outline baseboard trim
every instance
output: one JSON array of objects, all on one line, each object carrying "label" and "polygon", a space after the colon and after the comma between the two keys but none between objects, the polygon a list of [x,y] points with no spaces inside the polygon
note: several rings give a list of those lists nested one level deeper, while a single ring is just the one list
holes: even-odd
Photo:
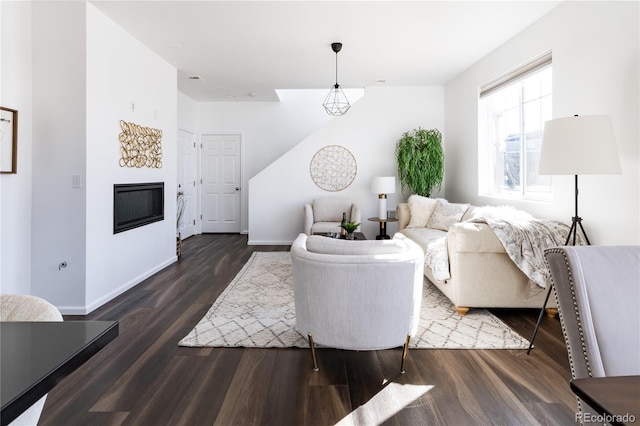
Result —
[{"label": "baseboard trim", "polygon": [[250,245],[290,245],[294,242],[292,241],[261,241],[249,240],[247,244]]},{"label": "baseboard trim", "polygon": [[64,315],[87,315],[100,307],[143,281],[163,269],[177,261],[177,256],[174,256],[119,287],[89,304],[85,306],[58,306],[59,311]]}]

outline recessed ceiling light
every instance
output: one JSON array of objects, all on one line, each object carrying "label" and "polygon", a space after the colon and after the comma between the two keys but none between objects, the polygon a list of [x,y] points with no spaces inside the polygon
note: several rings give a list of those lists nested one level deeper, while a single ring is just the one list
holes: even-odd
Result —
[{"label": "recessed ceiling light", "polygon": [[193,80],[201,80],[201,77],[197,75],[191,75],[193,76],[188,76],[188,79]]},{"label": "recessed ceiling light", "polygon": [[376,85],[384,84],[386,83],[386,79],[377,79],[376,80],[375,79],[373,83],[374,85],[378,84]]}]

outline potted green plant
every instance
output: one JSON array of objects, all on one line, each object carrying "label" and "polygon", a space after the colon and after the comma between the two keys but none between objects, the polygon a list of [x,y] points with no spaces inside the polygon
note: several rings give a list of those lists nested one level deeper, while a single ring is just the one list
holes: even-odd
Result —
[{"label": "potted green plant", "polygon": [[356,230],[360,224],[352,221],[348,221],[348,222],[343,223],[339,226],[342,228],[346,231],[346,239],[352,240],[354,239],[354,235],[353,234]]},{"label": "potted green plant", "polygon": [[398,169],[398,176],[401,182],[403,192],[407,187],[414,194],[430,197],[435,188],[440,190],[444,174],[444,155],[442,145],[442,134],[436,129],[425,130],[427,129],[418,128],[404,133],[396,145],[395,151]]}]

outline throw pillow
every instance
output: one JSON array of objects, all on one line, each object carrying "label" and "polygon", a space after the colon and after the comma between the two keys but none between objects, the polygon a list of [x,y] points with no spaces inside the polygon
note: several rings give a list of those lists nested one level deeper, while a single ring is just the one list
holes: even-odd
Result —
[{"label": "throw pillow", "polygon": [[426,197],[414,194],[409,197],[408,202],[410,214],[410,220],[407,226],[409,228],[425,227],[427,224],[436,206],[436,199]]},{"label": "throw pillow", "polygon": [[455,223],[459,222],[470,205],[469,204],[451,203],[444,199],[437,199],[437,202],[434,211],[427,224],[428,228],[446,231]]}]

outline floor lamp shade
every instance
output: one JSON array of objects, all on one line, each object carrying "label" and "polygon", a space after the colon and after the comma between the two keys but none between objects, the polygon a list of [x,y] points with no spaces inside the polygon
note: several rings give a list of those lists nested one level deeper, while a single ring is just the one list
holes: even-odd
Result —
[{"label": "floor lamp shade", "polygon": [[376,177],[372,178],[371,185],[371,191],[374,193],[379,194],[379,214],[378,218],[385,220],[387,219],[387,199],[386,194],[395,193],[396,184],[394,175],[389,177]]},{"label": "floor lamp shade", "polygon": [[612,174],[622,173],[612,124],[610,116],[604,115],[593,115],[591,116],[576,116],[554,119],[546,122],[543,135],[540,160],[538,173],[542,175],[567,175]]}]

